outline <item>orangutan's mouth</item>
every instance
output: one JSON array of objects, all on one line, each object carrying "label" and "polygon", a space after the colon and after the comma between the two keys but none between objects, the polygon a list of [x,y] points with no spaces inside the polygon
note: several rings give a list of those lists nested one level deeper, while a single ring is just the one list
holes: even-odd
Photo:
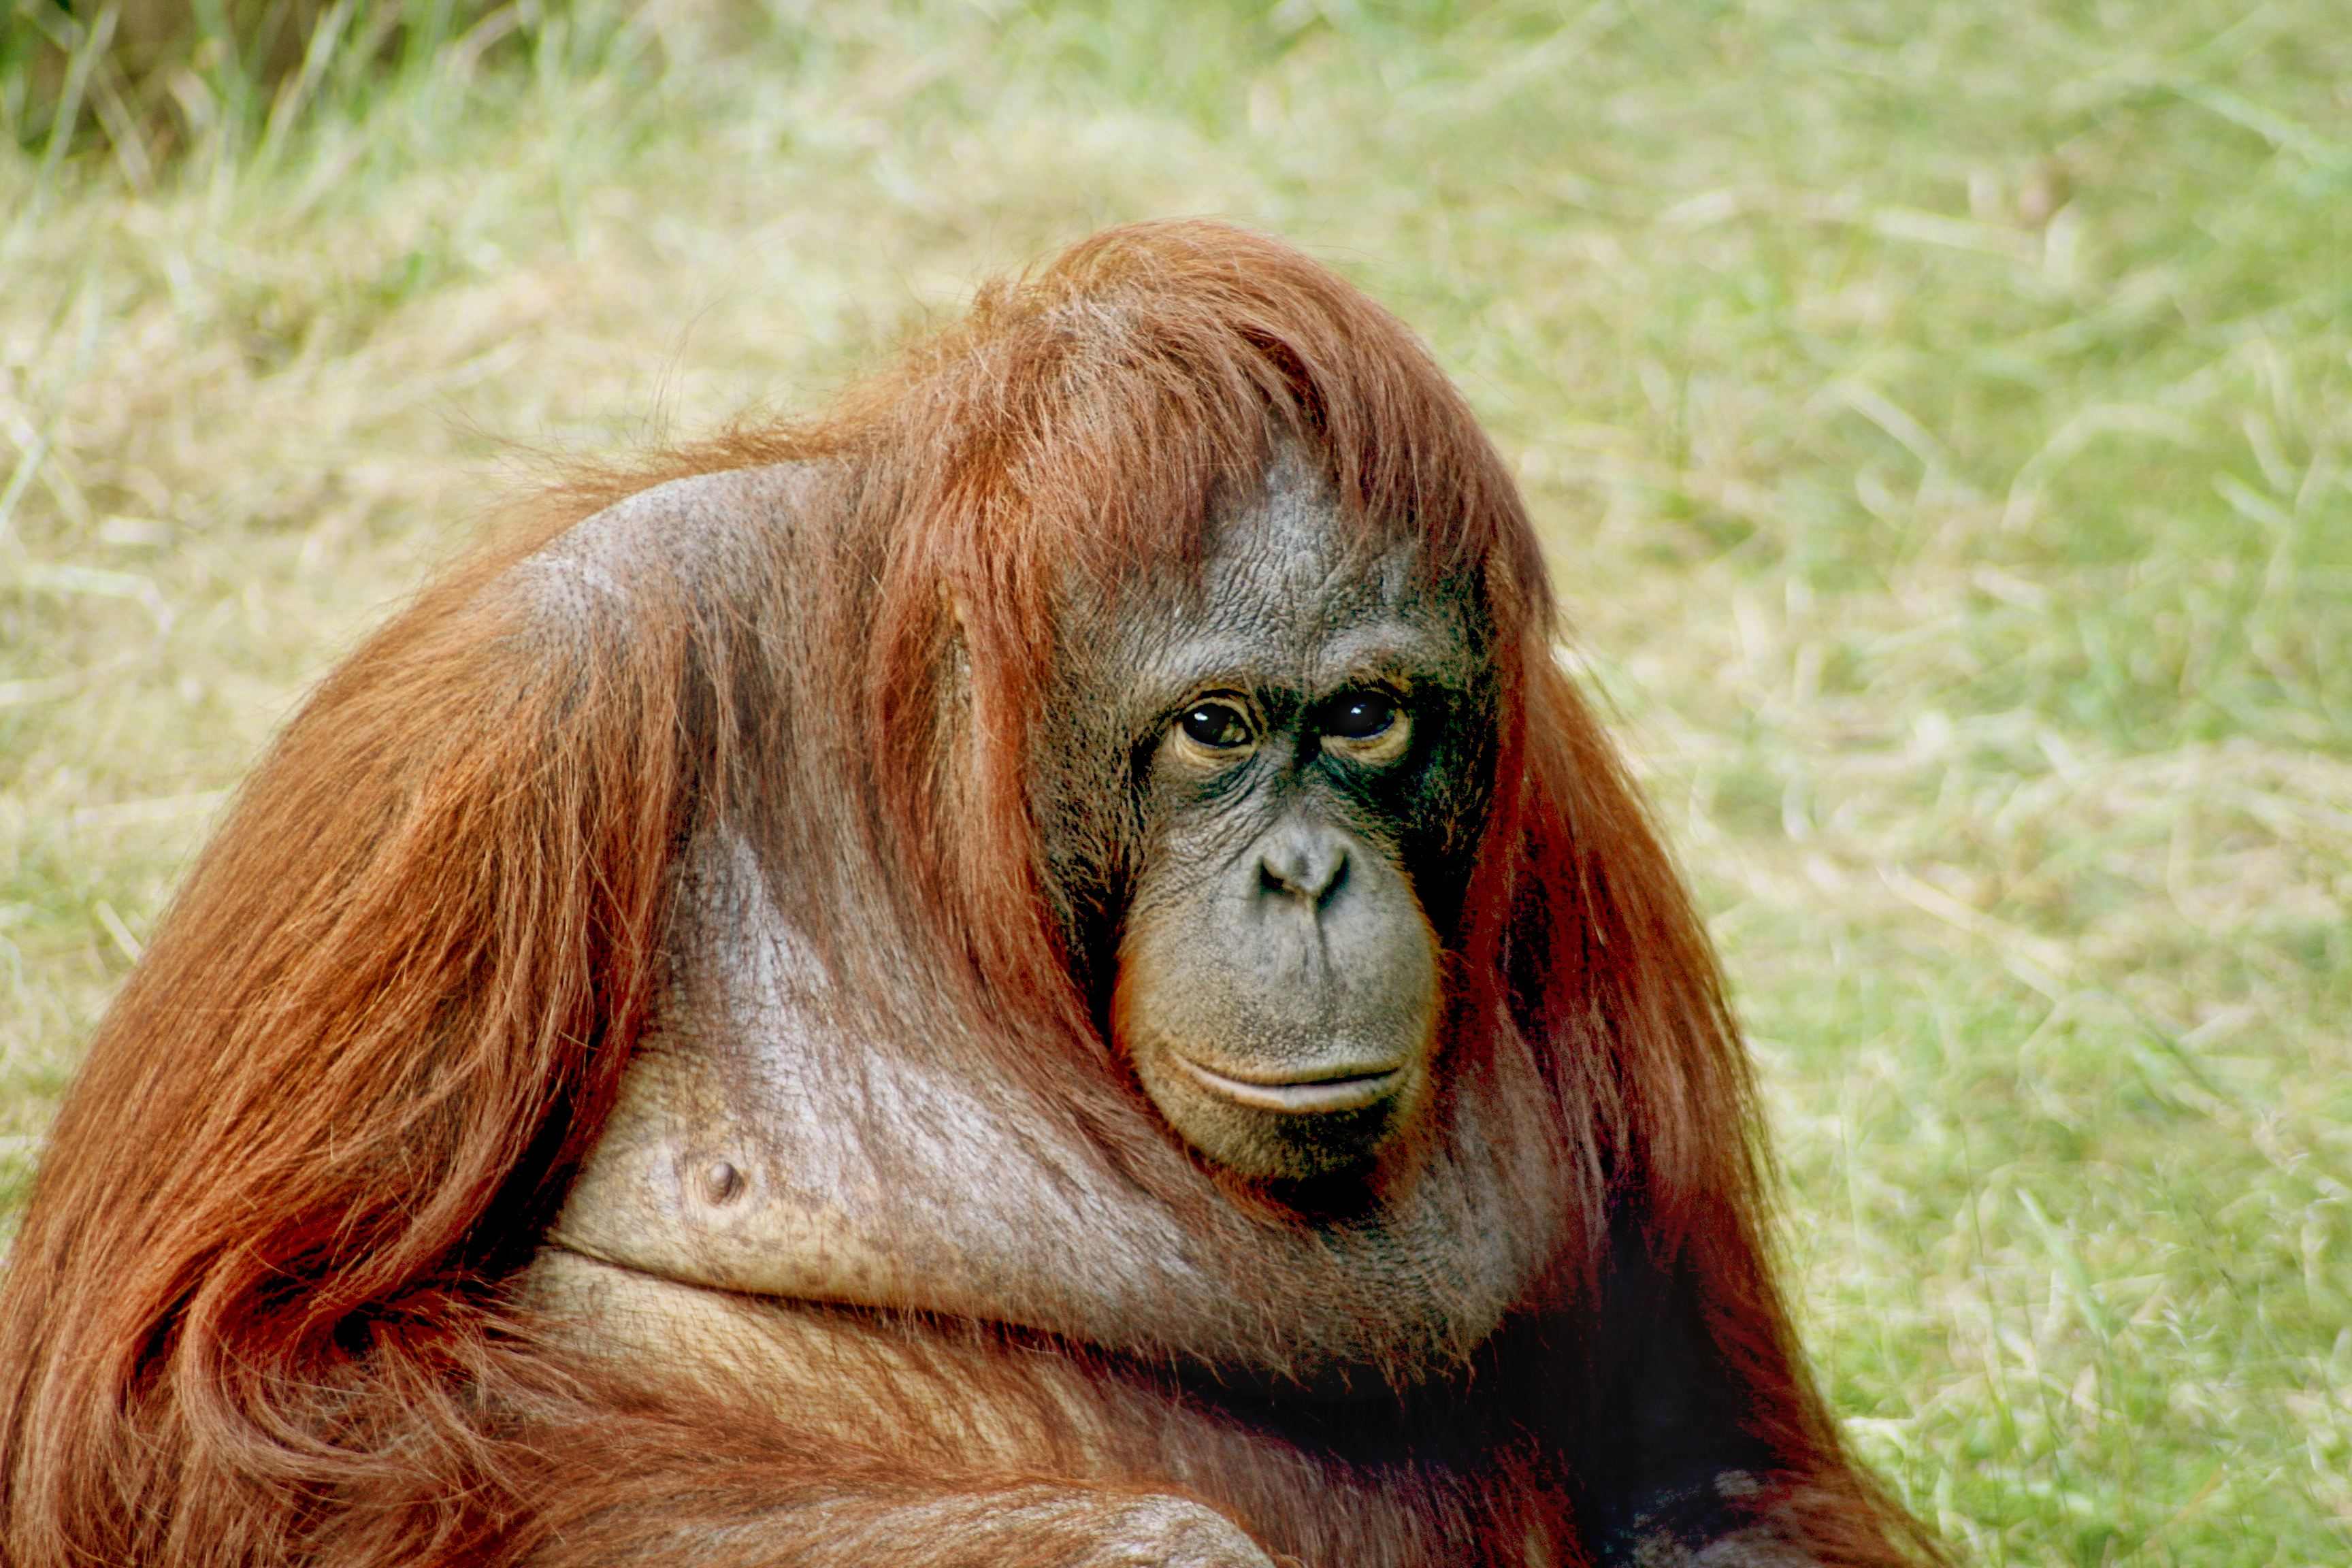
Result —
[{"label": "orangutan's mouth", "polygon": [[1326,1113],[1363,1109],[1391,1096],[1403,1083],[1407,1072],[1403,1066],[1369,1072],[1349,1069],[1268,1080],[1239,1079],[1206,1067],[1176,1052],[1170,1052],[1176,1061],[1209,1089],[1226,1100],[1251,1108],[1294,1114]]}]

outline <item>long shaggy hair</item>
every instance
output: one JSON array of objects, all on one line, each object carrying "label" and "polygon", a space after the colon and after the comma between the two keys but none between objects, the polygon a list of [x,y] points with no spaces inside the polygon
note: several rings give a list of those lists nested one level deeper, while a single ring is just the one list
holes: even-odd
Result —
[{"label": "long shaggy hair", "polygon": [[[0,1298],[0,1552],[12,1563],[494,1561],[559,1551],[630,1488],[671,1485],[688,1462],[891,1479],[889,1464],[647,1401],[549,1347],[505,1298],[604,1121],[667,971],[678,855],[712,824],[758,816],[797,876],[775,895],[853,989],[957,1021],[957,1043],[1083,1126],[1137,1182],[1200,1215],[1228,1201],[1162,1134],[1111,1057],[1087,978],[1086,898],[1044,862],[1034,805],[1064,596],[1149,574],[1197,575],[1220,505],[1259,486],[1282,442],[1307,452],[1370,547],[1412,541],[1424,572],[1475,594],[1497,673],[1488,813],[1447,952],[1458,1068],[1499,1049],[1525,1059],[1570,1202],[1558,1309],[1591,1314],[1615,1214],[1663,1278],[1696,1279],[1707,1332],[1747,1399],[1752,1437],[1821,1493],[1809,1542],[1825,1560],[1885,1561],[1904,1526],[1852,1472],[1798,1363],[1763,1254],[1749,1079],[1706,940],[1610,745],[1553,659],[1554,614],[1535,536],[1504,466],[1460,397],[1402,325],[1317,263],[1273,238],[1210,222],[1115,229],[1003,286],[821,416],[576,472],[517,507],[498,544],[438,581],[322,684],[247,785],[108,1016],[58,1121]],[[804,465],[825,502],[770,540],[655,542],[618,592],[583,592],[553,621],[526,564],[584,519],[667,479],[776,464]],[[569,1410],[574,1438],[551,1446],[530,1434]],[[779,1479],[744,1489],[765,1508],[789,1492]]]}]

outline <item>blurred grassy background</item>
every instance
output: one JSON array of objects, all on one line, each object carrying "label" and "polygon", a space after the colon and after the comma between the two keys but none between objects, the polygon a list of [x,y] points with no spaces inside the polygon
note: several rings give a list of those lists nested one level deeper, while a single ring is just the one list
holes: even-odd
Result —
[{"label": "blurred grassy background", "polygon": [[203,0],[194,7],[0,5],[0,1159],[16,1191],[78,1049],[221,799],[306,684],[454,547],[524,447],[590,451],[815,397],[992,272],[1113,220],[1213,211],[1279,229],[1338,265],[1424,331],[1516,460],[1549,540],[1589,677],[1609,694],[1711,912],[1767,1071],[1809,1337],[1861,1447],[1973,1562],[2338,1565],[2352,1558],[2352,27],[2339,0],[1843,0],[1318,3],[518,4]]}]

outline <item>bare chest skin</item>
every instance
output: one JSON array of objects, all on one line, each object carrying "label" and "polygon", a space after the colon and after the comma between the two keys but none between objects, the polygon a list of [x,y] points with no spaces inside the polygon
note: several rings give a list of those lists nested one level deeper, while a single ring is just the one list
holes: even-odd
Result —
[{"label": "bare chest skin", "polygon": [[1112,1352],[1189,1364],[1234,1384],[1329,1397],[1362,1396],[1466,1360],[1558,1250],[1562,1198],[1540,1168],[1513,1168],[1504,1152],[1530,1146],[1534,1110],[1497,1083],[1457,1083],[1442,1138],[1414,1180],[1381,1206],[1319,1226],[1274,1224],[1233,1213],[1204,1228],[1127,1182],[1085,1138],[1006,1084],[957,1067],[951,1042],[877,1041],[871,1023],[841,1005],[812,954],[776,914],[753,857],[739,841],[713,840],[695,847],[679,948],[688,953],[661,1010],[665,1024],[628,1068],[622,1100],[548,1237],[551,1246],[659,1279],[754,1297],[912,1310],[1039,1331]]}]

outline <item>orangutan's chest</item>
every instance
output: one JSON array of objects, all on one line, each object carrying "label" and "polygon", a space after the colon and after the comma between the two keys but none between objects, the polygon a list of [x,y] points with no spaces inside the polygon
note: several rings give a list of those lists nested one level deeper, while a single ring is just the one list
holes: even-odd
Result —
[{"label": "orangutan's chest", "polygon": [[[1557,1253],[1559,1202],[1535,1201],[1513,1171],[1440,1152],[1415,1182],[1381,1208],[1324,1226],[1269,1223],[1223,1213],[1206,1228],[1124,1179],[1080,1133],[1025,1107],[1017,1089],[975,1073],[961,1079],[923,1052],[869,1037],[872,1026],[845,1014],[811,956],[761,895],[757,869],[740,847],[706,844],[695,857],[680,940],[692,953],[661,1001],[658,1026],[626,1070],[621,1097],[547,1239],[552,1246],[656,1278],[757,1297],[924,1312],[1044,1331],[1111,1352],[1179,1359],[1243,1378],[1340,1386],[1459,1364],[1526,1290],[1538,1262]],[[1461,1148],[1509,1146],[1466,1125],[1454,1129]],[[1465,1101],[1459,1115],[1474,1124],[1483,1108]]]}]

